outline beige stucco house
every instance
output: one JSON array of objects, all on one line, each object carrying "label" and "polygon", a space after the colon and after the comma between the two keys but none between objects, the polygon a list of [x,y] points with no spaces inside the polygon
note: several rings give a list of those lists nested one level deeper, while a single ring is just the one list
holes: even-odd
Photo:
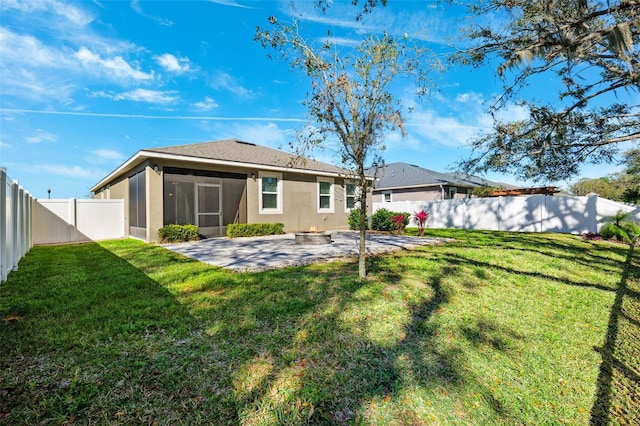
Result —
[{"label": "beige stucco house", "polygon": [[140,150],[90,189],[95,198],[124,199],[126,216],[125,228],[130,236],[153,242],[157,241],[157,232],[163,226],[169,224],[196,224],[204,236],[225,236],[228,223],[283,223],[287,232],[307,230],[313,227],[319,230],[347,229],[347,216],[356,203],[356,187],[345,170],[329,164],[312,160],[301,160],[288,153],[236,139]]}]

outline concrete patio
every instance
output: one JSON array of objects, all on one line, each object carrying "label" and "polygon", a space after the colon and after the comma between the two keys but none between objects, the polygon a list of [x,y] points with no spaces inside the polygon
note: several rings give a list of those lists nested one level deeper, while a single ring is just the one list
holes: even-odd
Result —
[{"label": "concrete patio", "polygon": [[[357,257],[358,253],[359,234],[355,231],[337,231],[332,233],[331,243],[322,245],[300,245],[295,243],[293,234],[259,237],[230,239],[225,237],[219,238],[211,238],[195,242],[170,244],[164,245],[167,249],[206,263],[240,272],[245,271],[253,272],[284,267],[305,265],[318,262]],[[368,233],[367,238],[367,254],[380,253],[439,243],[441,239],[385,234]]]}]

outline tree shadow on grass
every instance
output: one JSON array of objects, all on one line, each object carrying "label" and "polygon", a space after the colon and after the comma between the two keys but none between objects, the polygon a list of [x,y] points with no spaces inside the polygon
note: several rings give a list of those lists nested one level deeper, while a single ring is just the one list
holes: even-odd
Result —
[{"label": "tree shadow on grass", "polygon": [[[202,367],[200,354],[205,350],[211,357],[221,352],[203,337],[197,322],[184,304],[178,302],[172,294],[136,267],[95,243],[63,246],[34,247],[21,262],[19,270],[11,274],[0,290],[0,316],[15,319],[0,324],[0,423],[15,424],[32,424],[78,420],[89,423],[152,423],[159,419],[168,423],[193,422],[196,418],[192,409],[197,403],[198,392],[189,384],[189,376]],[[233,406],[215,405],[224,400],[214,395],[201,412],[217,410],[232,422],[238,420]],[[130,252],[140,251],[140,246],[133,245]]]},{"label": "tree shadow on grass", "polygon": [[636,253],[637,249],[632,246],[628,250],[627,258],[624,266],[623,275],[615,294],[615,299],[610,314],[605,342],[602,347],[596,348],[602,359],[597,384],[596,398],[591,410],[590,425],[625,424],[640,424],[640,355],[640,256]]},{"label": "tree shadow on grass", "polygon": [[[11,293],[7,309],[25,318],[18,333],[3,329],[0,342],[15,350],[2,356],[3,391],[11,395],[13,406],[2,408],[24,423],[52,419],[76,419],[91,423],[150,423],[229,424],[252,423],[275,424],[325,424],[393,422],[400,423],[427,422],[424,407],[411,407],[401,400],[410,388],[447,392],[474,384],[498,420],[518,420],[517,413],[511,413],[469,369],[459,345],[445,335],[437,320],[440,312],[449,308],[453,291],[446,279],[460,267],[447,256],[425,259],[420,252],[369,258],[370,280],[357,280],[357,264],[340,262],[252,274],[234,274],[173,254],[159,247],[128,241],[112,243],[33,249],[7,287]],[[459,332],[472,345],[509,353],[513,333],[487,318],[472,318]],[[58,280],[48,278],[24,296],[18,290],[37,277],[63,277]],[[20,356],[32,359],[27,371],[18,373]],[[43,300],[43,306],[29,303],[33,299]]]}]

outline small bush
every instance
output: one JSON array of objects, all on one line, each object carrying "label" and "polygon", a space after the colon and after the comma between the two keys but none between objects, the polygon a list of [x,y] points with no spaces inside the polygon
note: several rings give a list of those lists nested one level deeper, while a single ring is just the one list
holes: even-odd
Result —
[{"label": "small bush", "polygon": [[624,224],[623,223],[623,228],[629,236],[631,240],[633,240],[640,237],[640,225],[636,223],[632,222],[628,222]]},{"label": "small bush", "polygon": [[403,229],[409,222],[409,218],[411,216],[407,213],[392,212],[383,208],[378,210],[372,215],[371,220],[371,229],[378,231],[394,231],[398,229],[396,222],[394,222],[393,217],[403,215],[402,226]]},{"label": "small bush", "polygon": [[227,227],[227,237],[231,238],[260,236],[284,234],[284,223],[254,223],[252,224],[229,224]]},{"label": "small bush", "polygon": [[[347,219],[347,222],[349,226],[349,229],[354,230],[359,230],[360,228],[360,209],[358,208],[353,208],[350,213]],[[368,223],[366,223],[366,229],[368,229]]]},{"label": "small bush", "polygon": [[158,235],[161,241],[170,243],[177,242],[195,241],[200,239],[199,228],[195,225],[183,225],[171,224],[163,227],[158,230]]},{"label": "small bush", "polygon": [[632,242],[629,236],[623,228],[619,226],[614,223],[608,223],[603,225],[600,231],[600,235],[607,240],[615,240],[621,242],[628,243]]},{"label": "small bush", "polygon": [[640,236],[640,225],[633,222],[625,222],[629,215],[621,210],[615,215],[609,218],[610,222],[603,225],[600,231],[601,236],[605,239],[610,240],[614,240],[625,243],[630,244],[634,243]]}]

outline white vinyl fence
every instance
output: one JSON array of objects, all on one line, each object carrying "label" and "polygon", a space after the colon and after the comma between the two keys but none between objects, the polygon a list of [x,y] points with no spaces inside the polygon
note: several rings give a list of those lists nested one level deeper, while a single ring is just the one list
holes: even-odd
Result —
[{"label": "white vinyl fence", "polygon": [[[554,232],[580,234],[586,232],[597,232],[609,217],[622,210],[631,214],[630,219],[640,223],[640,206],[621,203],[596,197],[530,195],[530,196],[485,198],[474,198],[417,202],[390,202],[373,204],[373,211],[383,208],[396,212],[413,213],[424,209],[430,214],[426,227],[531,232]],[[417,226],[412,218],[409,226]]]},{"label": "white vinyl fence", "polygon": [[38,200],[34,207],[33,216],[33,244],[48,244],[77,242],[124,238],[125,234],[124,200],[118,199],[113,200],[95,199],[48,199],[44,200]]},{"label": "white vinyl fence", "polygon": [[5,168],[0,168],[0,282],[5,282],[10,271],[17,270],[20,259],[36,244],[66,243],[110,239],[125,238],[125,223],[124,200],[95,200],[91,199],[39,200],[34,198],[15,181],[8,177]]},{"label": "white vinyl fence", "polygon": [[9,178],[4,168],[0,168],[0,282],[5,281],[10,271],[17,270],[20,259],[29,251],[33,244],[32,239],[32,208],[34,200],[29,193],[22,188],[18,182]]}]

